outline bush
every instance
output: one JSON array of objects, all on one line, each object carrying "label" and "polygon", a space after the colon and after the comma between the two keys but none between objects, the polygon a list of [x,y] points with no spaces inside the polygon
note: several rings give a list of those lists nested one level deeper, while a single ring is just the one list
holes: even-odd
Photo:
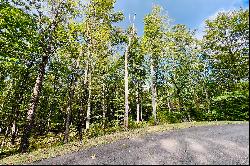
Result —
[{"label": "bush", "polygon": [[248,120],[249,118],[249,92],[241,91],[234,91],[232,92],[226,92],[221,95],[214,98],[213,99],[213,103],[212,109],[214,114],[216,114],[216,120],[231,120],[229,121],[235,120],[239,121],[240,120]]},{"label": "bush", "polygon": [[117,121],[112,121],[108,123],[107,124],[105,128],[104,127],[102,123],[95,123],[91,124],[89,129],[87,130],[85,130],[85,134],[87,138],[91,138],[101,136],[107,134],[113,133],[114,132],[121,131],[123,129],[122,126],[121,127]]},{"label": "bush", "polygon": [[141,121],[138,123],[134,120],[131,118],[129,118],[129,128],[132,129],[141,128],[146,126],[147,124],[147,122],[145,121]]},{"label": "bush", "polygon": [[172,124],[170,123],[179,123],[183,121],[184,117],[184,113],[177,112],[161,111],[157,113],[157,119],[160,124],[168,123]]}]

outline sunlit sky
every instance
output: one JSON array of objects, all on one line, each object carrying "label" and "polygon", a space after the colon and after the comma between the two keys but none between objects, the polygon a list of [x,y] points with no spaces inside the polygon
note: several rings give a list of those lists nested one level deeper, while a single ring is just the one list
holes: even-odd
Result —
[{"label": "sunlit sky", "polygon": [[139,35],[143,35],[143,20],[144,16],[150,12],[153,4],[157,4],[161,5],[168,14],[169,17],[173,20],[172,24],[183,24],[187,25],[191,29],[198,29],[196,36],[200,39],[202,37],[204,28],[204,20],[214,17],[218,12],[222,11],[226,11],[236,9],[240,9],[240,7],[245,8],[249,8],[249,0],[117,0],[115,7],[115,11],[122,11],[126,17],[124,21],[119,24],[121,27],[126,28],[129,24],[129,20],[128,18],[129,14],[133,14],[136,13],[135,25],[137,29]]}]

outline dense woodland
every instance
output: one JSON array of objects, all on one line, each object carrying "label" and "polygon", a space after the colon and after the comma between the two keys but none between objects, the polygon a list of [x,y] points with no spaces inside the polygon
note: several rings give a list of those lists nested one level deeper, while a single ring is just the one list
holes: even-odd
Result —
[{"label": "dense woodland", "polygon": [[89,138],[121,130],[140,127],[146,124],[155,125],[165,123],[174,123],[191,121],[249,120],[249,9],[242,9],[219,13],[214,19],[206,20],[205,34],[200,40],[195,37],[196,32],[183,25],[174,25],[162,7],[155,5],[150,13],[144,17],[144,33],[140,37],[133,23],[134,15],[130,17],[131,25],[126,29],[119,27],[119,22],[129,18],[121,12],[114,10],[115,0],[0,0],[0,154],[4,156],[16,151],[23,152],[40,147],[59,144],[74,140],[82,141]]}]

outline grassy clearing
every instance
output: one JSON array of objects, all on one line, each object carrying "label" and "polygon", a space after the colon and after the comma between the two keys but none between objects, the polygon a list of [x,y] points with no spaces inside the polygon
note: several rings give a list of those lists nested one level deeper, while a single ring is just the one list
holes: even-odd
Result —
[{"label": "grassy clearing", "polygon": [[101,136],[99,137],[86,140],[81,144],[79,142],[71,142],[67,144],[61,145],[54,147],[45,148],[36,150],[29,153],[22,154],[18,154],[4,158],[0,160],[0,165],[4,165],[9,164],[7,165],[16,164],[21,164],[28,163],[40,160],[58,156],[74,152],[85,149],[90,147],[113,142],[122,139],[143,136],[152,133],[166,131],[170,130],[188,128],[198,126],[224,125],[225,124],[235,124],[250,123],[247,121],[218,121],[214,122],[188,122],[173,124],[167,124],[155,126],[146,126],[142,128],[128,130],[128,131],[117,132],[112,134]]}]

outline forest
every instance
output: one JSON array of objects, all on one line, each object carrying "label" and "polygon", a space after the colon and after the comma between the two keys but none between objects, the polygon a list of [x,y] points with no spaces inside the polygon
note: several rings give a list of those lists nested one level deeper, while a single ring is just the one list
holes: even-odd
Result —
[{"label": "forest", "polygon": [[218,13],[214,19],[207,19],[203,38],[199,39],[195,36],[196,32],[185,25],[173,23],[165,10],[159,5],[152,6],[152,11],[144,16],[144,32],[140,37],[130,15],[131,24],[124,29],[117,24],[129,18],[122,13],[114,10],[115,0],[0,0],[0,158],[19,152],[27,152],[33,149],[64,144],[74,140],[83,141],[90,138],[122,130],[128,130],[146,125],[156,125],[166,123],[176,123],[196,121],[249,121],[249,9],[241,9]]}]

